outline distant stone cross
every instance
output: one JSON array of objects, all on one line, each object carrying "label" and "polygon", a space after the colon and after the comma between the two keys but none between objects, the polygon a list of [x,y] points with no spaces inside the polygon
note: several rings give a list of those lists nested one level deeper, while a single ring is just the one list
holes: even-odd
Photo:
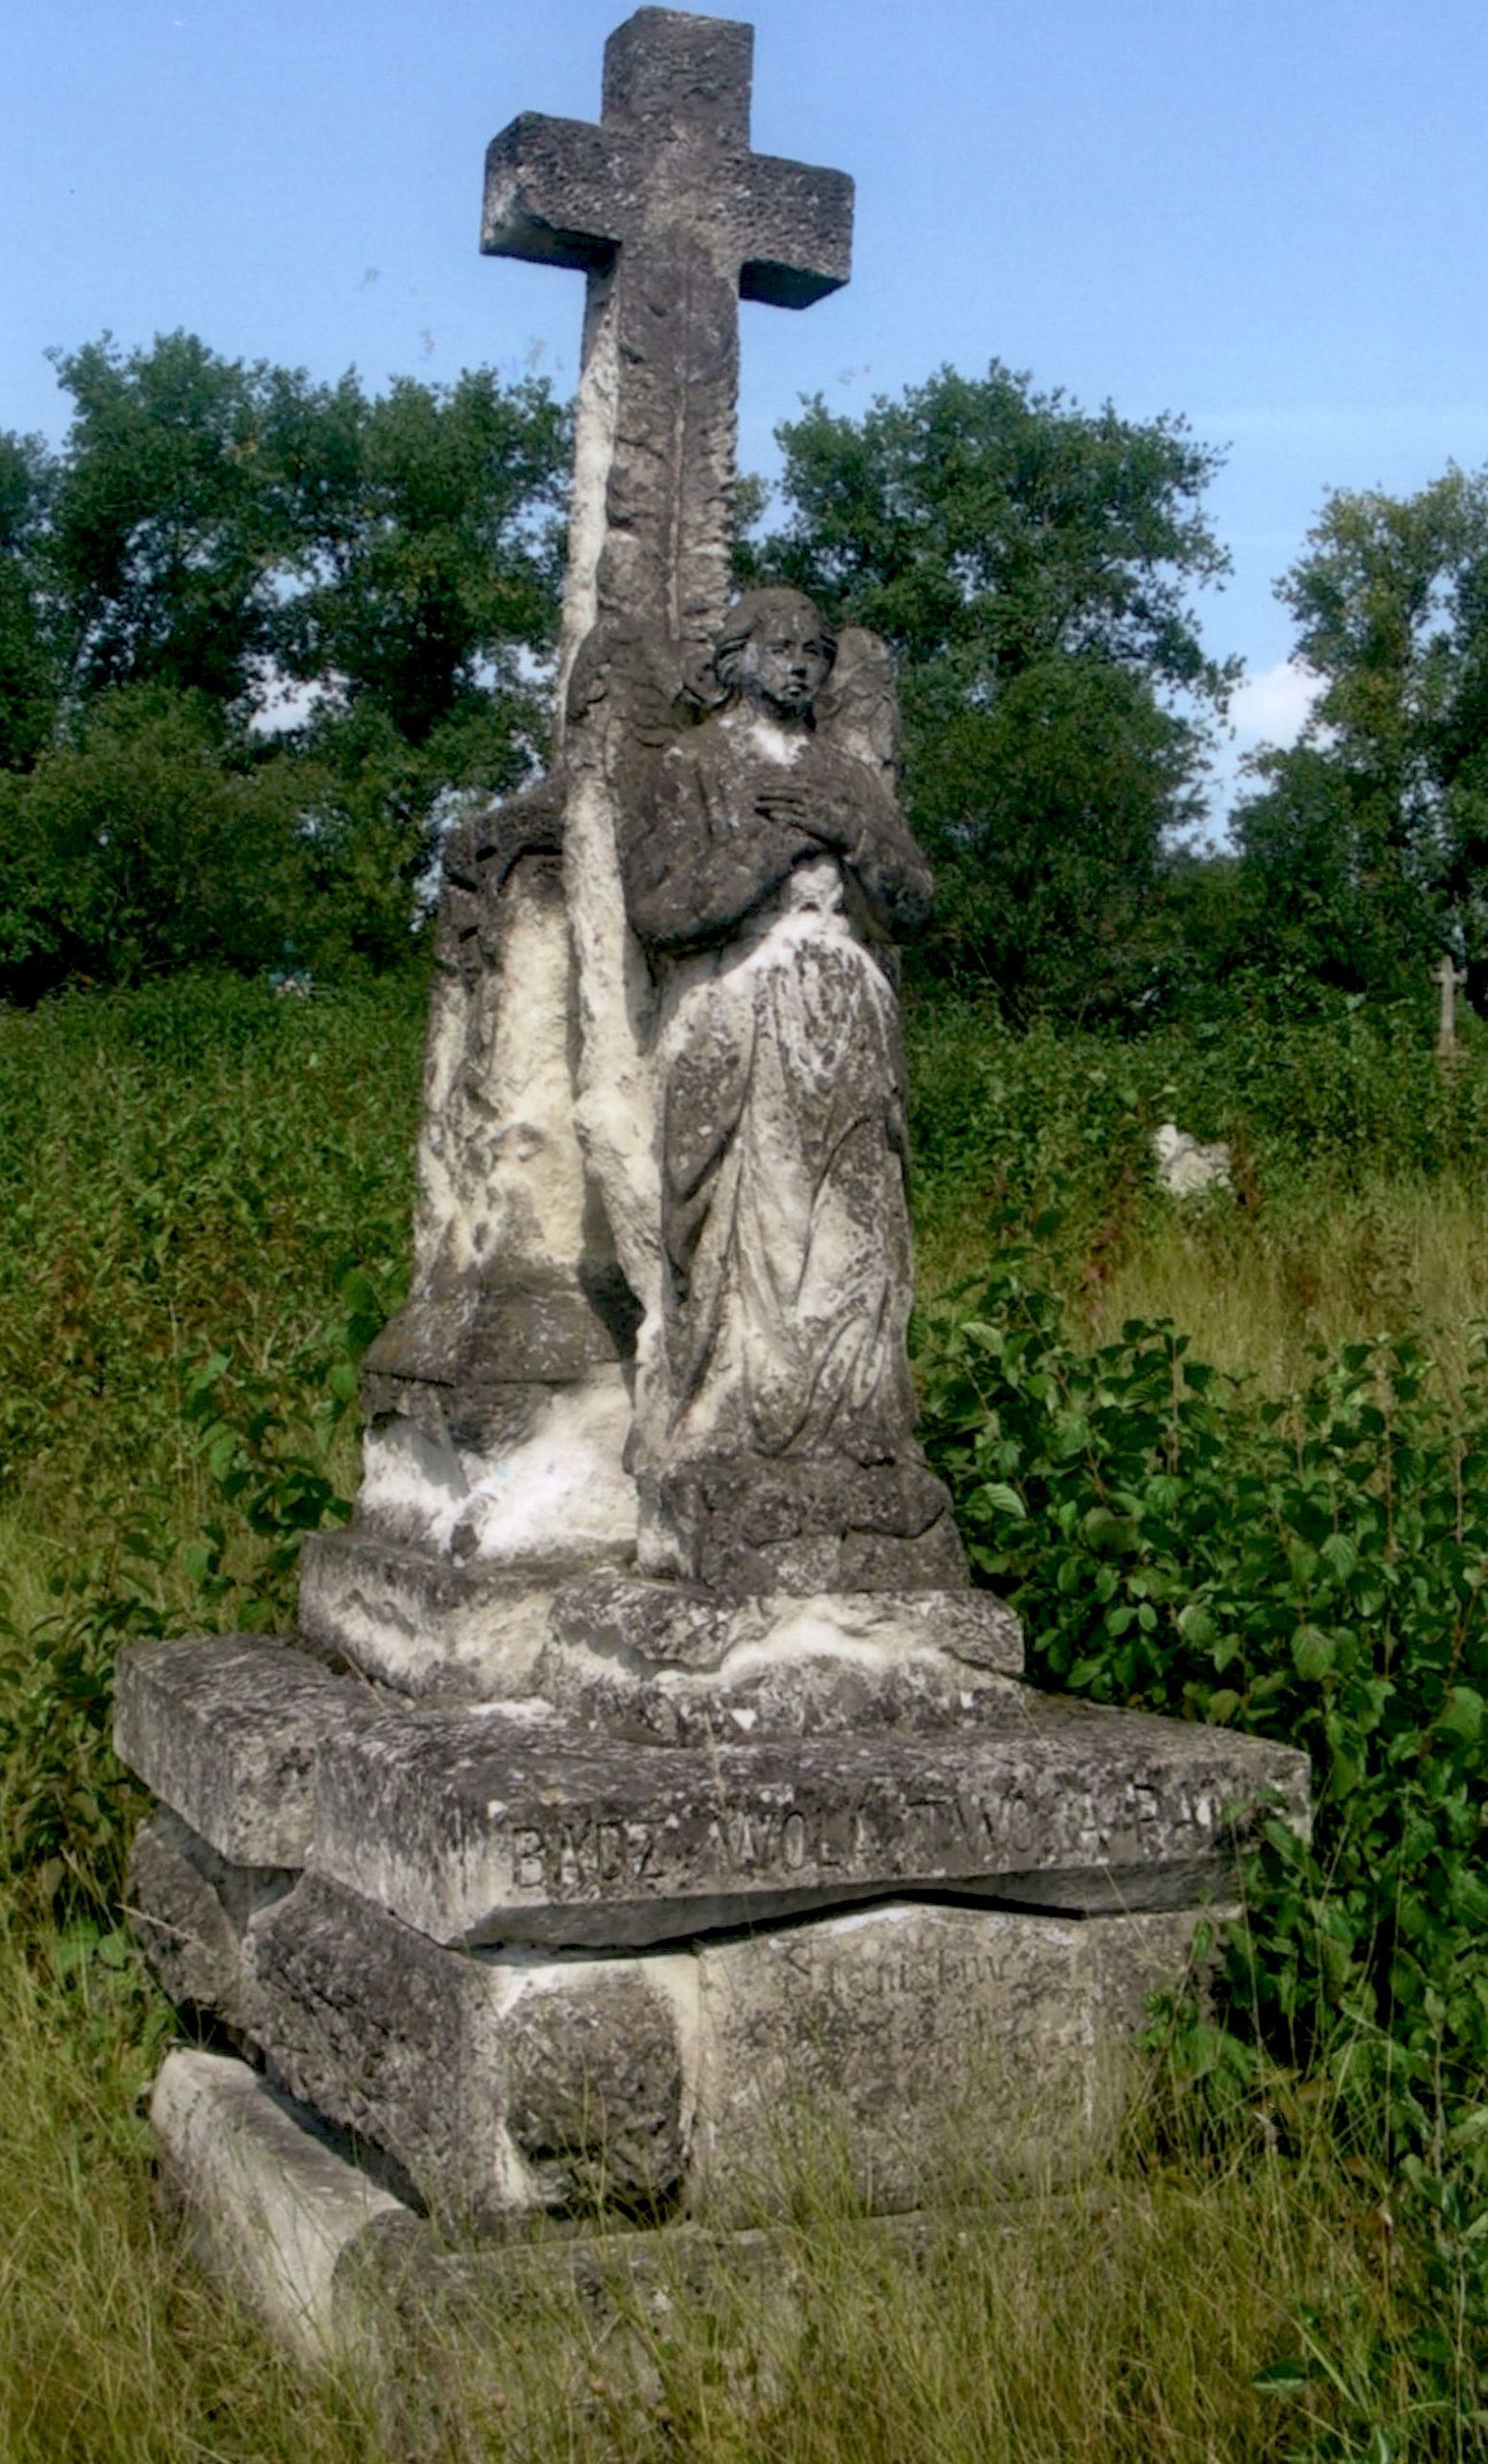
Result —
[{"label": "distant stone cross", "polygon": [[728,597],[729,498],[735,443],[739,297],[801,309],[842,284],[849,273],[853,187],[847,176],[752,153],[748,130],[753,31],[745,24],[647,6],[623,24],[606,43],[601,124],[522,114],[488,148],[483,249],[581,270],[588,276],[565,623],[565,666],[596,621],[617,616],[697,650],[711,639]]},{"label": "distant stone cross", "polygon": [[1456,967],[1451,953],[1443,951],[1432,978],[1439,986],[1439,1025],[1436,1050],[1439,1057],[1451,1056],[1456,1049],[1455,1025],[1455,994],[1467,981],[1466,972]]}]

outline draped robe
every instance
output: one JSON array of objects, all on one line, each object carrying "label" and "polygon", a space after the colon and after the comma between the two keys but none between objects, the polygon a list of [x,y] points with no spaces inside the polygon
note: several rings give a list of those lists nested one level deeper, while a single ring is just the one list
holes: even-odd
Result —
[{"label": "draped robe", "polygon": [[905,1086],[889,933],[922,918],[931,896],[928,871],[880,774],[804,729],[789,730],[737,704],[669,749],[622,838],[628,912],[662,984],[662,1021],[657,1040],[664,1269],[661,1387],[645,1444],[658,1463],[738,1454],[891,1463],[912,1445],[913,1400],[905,1340],[912,1288],[906,1183]]}]

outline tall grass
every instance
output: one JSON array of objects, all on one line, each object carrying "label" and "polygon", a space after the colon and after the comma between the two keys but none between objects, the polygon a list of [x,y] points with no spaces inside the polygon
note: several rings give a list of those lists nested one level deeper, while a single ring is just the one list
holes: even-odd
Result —
[{"label": "tall grass", "polygon": [[[1131,1044],[1049,1029],[1015,1038],[982,1008],[950,1001],[922,1004],[909,1022],[921,1293],[929,1299],[981,1272],[1001,1241],[1043,1249],[1083,1328],[1096,1341],[1114,1340],[1128,1318],[1172,1317],[1191,1337],[1196,1355],[1280,1393],[1305,1375],[1311,1350],[1428,1322],[1445,1367],[1457,1361],[1462,1325],[1488,1312],[1488,1038],[1473,1023],[1457,1068],[1444,1071],[1435,1060],[1429,1021],[1405,1010],[1372,1018],[1348,1005],[1325,1027],[1240,1019],[1225,1030],[1166,1031]],[[1169,1201],[1155,1186],[1151,1135],[1169,1117],[1194,1135],[1231,1143],[1234,1186],[1228,1193]]]},{"label": "tall grass", "polygon": [[[12,1610],[39,1611],[51,1578],[107,1549],[118,1531],[148,1521],[189,1540],[220,1504],[183,1401],[190,1373],[219,1353],[228,1393],[274,1392],[306,1410],[338,1348],[347,1273],[359,1269],[390,1310],[404,1287],[425,993],[417,978],[395,978],[304,1002],[234,978],[183,977],[125,997],[66,996],[31,1014],[0,1014],[0,1537]],[[348,1433],[337,1467],[349,1478],[355,1464]]]},{"label": "tall grass", "polygon": [[803,2180],[797,2217],[762,2267],[698,2289],[677,2279],[664,2310],[632,2308],[626,2332],[560,2288],[513,2315],[494,2300],[465,2312],[461,2334],[399,2347],[388,2332],[380,2369],[364,2353],[309,2383],[273,2352],[230,2295],[199,2274],[172,2219],[151,2197],[138,2097],[167,2023],[125,1951],[66,1941],[48,1958],[6,1929],[0,1938],[0,2458],[18,2464],[473,2464],[478,2457],[552,2464],[609,2456],[638,2464],[1148,2464],[1458,2452],[1411,2343],[1419,2304],[1392,2241],[1375,2168],[1344,2161],[1320,2110],[1284,2156],[1271,2129],[1253,2126],[1227,2145],[1160,2145],[1153,2117],[1145,2117],[1122,2162],[1066,2196],[1035,2192],[1014,2211],[966,2179],[961,2202],[914,2243],[863,2231],[828,2186]]},{"label": "tall grass", "polygon": [[[1011,2219],[977,2188],[917,2260],[860,2233],[825,2193],[803,2201],[790,2302],[678,2291],[664,2326],[605,2341],[580,2304],[486,2321],[475,2346],[427,2356],[423,2395],[363,2370],[305,2389],[197,2271],[152,2194],[140,2096],[173,2023],[119,1931],[106,1895],[133,1798],[106,1750],[108,1664],[121,1632],[284,1618],[295,1539],[355,1478],[349,1364],[366,1326],[403,1288],[422,1028],[423,987],[392,980],[301,1003],[252,986],[202,979],[0,1018],[0,1857],[13,1902],[0,1939],[0,2460],[64,2459],[581,2458],[1010,2460],[1430,2458],[1488,2453],[1468,2349],[1483,2319],[1453,2288],[1476,2283],[1476,2173],[1443,2157],[1405,2196],[1385,2105],[1350,2093],[1347,2039],[1313,2076],[1244,2066],[1193,2035],[1179,2049],[1207,2088],[1171,2099],[1076,2198],[1032,2197]],[[1079,1487],[1106,1477],[1098,1448],[1071,1465],[1061,1386],[1128,1380],[1144,1412],[1152,1346],[1121,1346],[1126,1318],[1176,1317],[1199,1358],[1253,1373],[1245,1428],[1311,1369],[1307,1349],[1436,1320],[1431,1376],[1449,1400],[1473,1369],[1463,1319],[1488,1313],[1488,1052],[1441,1074],[1421,1021],[1349,1013],[1317,1029],[1257,1024],[1123,1046],[1075,1036],[1010,1037],[983,1013],[942,1001],[909,1020],[926,1363],[944,1386],[936,1298],[1021,1240],[1034,1281],[1067,1293],[1066,1332],[1044,1319],[1027,1468],[1049,1490],[1051,1548],[1019,1577],[1048,1590],[1051,1633],[1098,1579],[1138,1616],[1138,1564]],[[1148,1688],[1189,1680],[1159,1646],[1198,1561],[1211,1589],[1231,1577],[1216,1541],[1174,1513],[1134,1421],[1112,1442],[1165,1526]],[[1235,1194],[1180,1208],[1154,1188],[1149,1137],[1163,1117],[1235,1147]],[[1242,1567],[1288,1654],[1293,1611],[1265,1575],[1263,1514]],[[1412,2148],[1475,2124],[1456,2082],[1436,2124],[1427,2078]],[[1207,1495],[1224,1496],[1231,1424],[1218,1408],[1205,1424]],[[1469,1921],[1454,1918],[1453,1993],[1476,1993]],[[1323,1885],[1303,1878],[1296,1924],[1332,1921]],[[1298,1684],[1324,1724],[1331,1679],[1308,1662]],[[1453,1719],[1468,1721],[1461,1669],[1442,1667]],[[1433,1768],[1429,1723],[1411,1742],[1412,1772]],[[1448,1478],[1454,1440],[1422,1420]],[[1313,1581],[1287,1538],[1285,1584]]]}]

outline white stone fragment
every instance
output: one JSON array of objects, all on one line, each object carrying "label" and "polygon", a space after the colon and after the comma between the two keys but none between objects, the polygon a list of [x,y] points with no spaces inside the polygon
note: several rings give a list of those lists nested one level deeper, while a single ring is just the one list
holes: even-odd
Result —
[{"label": "white stone fragment", "polygon": [[150,2112],[164,2161],[180,2193],[208,2264],[232,2284],[272,2334],[306,2358],[320,2362],[333,2357],[339,2334],[334,2287],[341,2258],[380,2218],[408,2216],[405,2206],[311,2135],[262,2078],[236,2058],[178,2050],[168,2055],[157,2077]]},{"label": "white stone fragment", "polygon": [[1166,1121],[1154,1132],[1152,1141],[1161,1185],[1173,1195],[1187,1195],[1212,1188],[1231,1188],[1231,1148],[1224,1141],[1203,1144],[1171,1121]]},{"label": "white stone fragment", "polygon": [[631,1405],[618,1366],[577,1387],[556,1386],[545,1392],[531,1434],[492,1462],[461,1461],[452,1448],[437,1444],[408,1420],[390,1420],[366,1430],[359,1519],[405,1543],[427,1546],[440,1556],[514,1561],[603,1551],[627,1555],[634,1547],[637,1516],[634,1485],[622,1467],[621,1456],[629,1423]]}]

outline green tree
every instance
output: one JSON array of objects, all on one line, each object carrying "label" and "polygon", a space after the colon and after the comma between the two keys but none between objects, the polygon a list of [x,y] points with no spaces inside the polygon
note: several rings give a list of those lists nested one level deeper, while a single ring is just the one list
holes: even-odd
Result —
[{"label": "green tree", "polygon": [[0,434],[0,770],[28,768],[48,739],[54,719],[58,683],[56,654],[48,619],[43,551],[55,478],[54,466],[38,439]]},{"label": "green tree", "polygon": [[270,653],[277,578],[295,544],[285,532],[271,452],[265,452],[266,416],[282,383],[266,367],[223,360],[195,338],[178,332],[125,356],[106,338],[57,361],[59,379],[75,409],[63,454],[50,534],[50,558],[65,628],[69,683],[76,697],[130,683],[206,693],[228,708],[247,701],[255,663]]},{"label": "green tree", "polygon": [[1466,946],[1479,997],[1488,975],[1488,479],[1453,469],[1412,498],[1342,490],[1330,497],[1299,560],[1278,587],[1296,622],[1295,657],[1319,680],[1318,697],[1298,745],[1264,749],[1252,765],[1257,790],[1240,802],[1233,828],[1263,946],[1286,949],[1297,964],[1349,989],[1388,989],[1418,979],[1443,942]]},{"label": "green tree", "polygon": [[780,432],[789,521],[751,553],[754,572],[781,575],[814,593],[834,617],[883,632],[897,651],[905,716],[904,786],[910,816],[938,871],[941,896],[932,965],[991,979],[1013,1009],[1122,1007],[1137,995],[1149,968],[1166,855],[1198,810],[1209,713],[1221,708],[1235,669],[1206,654],[1190,600],[1228,567],[1201,503],[1219,459],[1174,418],[1129,423],[1108,406],[1092,413],[995,364],[980,381],[945,370],[895,402],[881,397],[860,420],[830,412],[818,397]]},{"label": "green tree", "polygon": [[143,684],[116,688],[90,700],[65,739],[44,752],[30,774],[0,777],[0,976],[14,997],[34,996],[67,976],[127,982],[191,964],[213,963],[258,969],[278,960],[303,908],[302,848],[295,782],[282,762],[244,768],[227,758],[221,714],[206,695]]},{"label": "green tree", "polygon": [[[353,373],[327,387],[297,371],[223,359],[194,337],[176,333],[127,354],[106,339],[58,360],[75,415],[55,463],[23,439],[0,438],[0,825],[11,861],[0,902],[0,988],[35,993],[69,971],[113,976],[205,957],[250,966],[291,945],[298,958],[394,960],[407,953],[432,851],[453,795],[508,790],[529,775],[543,747],[542,666],[555,635],[568,416],[543,387],[473,371],[446,389],[402,381],[371,400]],[[142,785],[153,774],[163,800],[155,853],[145,845]],[[109,821],[109,764],[118,764],[116,819]]]},{"label": "green tree", "polygon": [[567,416],[539,383],[504,387],[489,370],[479,370],[443,391],[403,379],[369,403],[350,380],[311,405],[294,472],[295,491],[313,490],[313,519],[304,521],[299,587],[286,605],[276,644],[285,668],[306,682],[336,679],[347,705],[372,704],[410,744],[422,749],[439,732],[477,730],[483,752],[462,751],[462,766],[511,768],[510,746],[541,728],[540,704],[531,685],[528,653],[553,637],[560,575],[562,502],[567,460]]}]

